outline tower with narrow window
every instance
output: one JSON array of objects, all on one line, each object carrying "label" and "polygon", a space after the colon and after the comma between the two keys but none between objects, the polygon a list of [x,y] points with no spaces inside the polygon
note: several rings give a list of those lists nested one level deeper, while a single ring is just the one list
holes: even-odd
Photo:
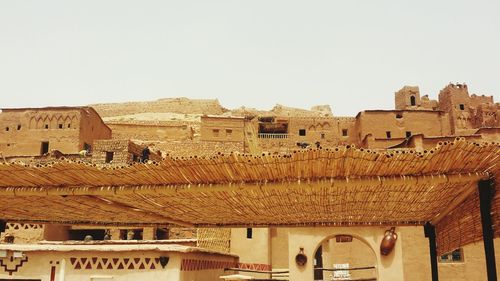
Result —
[{"label": "tower with narrow window", "polygon": [[421,101],[419,87],[417,86],[405,86],[395,93],[395,109],[397,110],[401,110],[416,109],[421,106]]}]

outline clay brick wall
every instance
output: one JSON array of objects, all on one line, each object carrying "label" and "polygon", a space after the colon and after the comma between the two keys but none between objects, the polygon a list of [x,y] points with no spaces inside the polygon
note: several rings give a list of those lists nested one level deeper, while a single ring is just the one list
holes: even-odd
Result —
[{"label": "clay brick wall", "polygon": [[201,116],[201,141],[214,141],[237,142],[243,142],[244,138],[244,133],[245,119],[241,117],[221,117]]},{"label": "clay brick wall", "polygon": [[[371,134],[374,140],[381,139],[402,139],[406,138],[406,132],[411,132],[412,135],[417,134],[423,134],[426,136],[433,136],[450,135],[449,121],[446,113],[439,111],[389,111],[375,110],[373,111],[364,111],[359,113],[357,117],[357,127],[359,138],[362,142],[367,135]],[[394,140],[382,141],[388,145],[395,145]],[[391,137],[388,138],[387,132],[390,132]]]},{"label": "clay brick wall", "polygon": [[155,141],[176,140],[182,140],[191,139],[194,137],[195,127],[200,125],[190,125],[186,123],[176,122],[121,122],[106,122],[113,132],[113,139],[131,139]]},{"label": "clay brick wall", "polygon": [[[125,164],[134,161],[138,162],[141,159],[143,150],[146,146],[146,144],[137,144],[127,139],[123,139],[119,140],[114,139],[112,140],[99,140],[95,141],[94,146],[94,151],[92,155],[92,163],[106,163],[106,152],[112,152],[113,154],[112,164]],[[149,160],[154,161],[159,161],[162,159],[156,148],[151,147],[150,150]]]},{"label": "clay brick wall", "polygon": [[193,113],[219,115],[229,110],[227,110],[221,106],[218,100],[202,99],[172,98],[167,98],[165,99],[160,99],[155,101],[141,102],[114,103],[98,104],[90,105],[98,112],[101,117],[118,116],[149,112],[170,113],[195,114]]},{"label": "clay brick wall", "polygon": [[208,157],[216,155],[217,153],[221,153],[228,154],[232,152],[237,152],[244,153],[244,142],[223,142],[211,141],[189,140],[183,141],[175,141],[159,142],[155,143],[155,148],[160,150],[170,156],[177,157],[188,157],[192,156],[203,157]]},{"label": "clay brick wall", "polygon": [[93,146],[95,140],[104,139],[111,139],[112,135],[112,130],[105,124],[101,118],[93,108],[85,108],[81,110],[80,127],[80,136],[79,147],[83,149],[86,143]]},{"label": "clay brick wall", "polygon": [[[397,110],[416,109],[421,106],[421,103],[419,87],[415,86],[404,86],[404,87],[395,93],[395,109]],[[411,98],[412,96],[415,100],[415,104],[413,107],[411,104]]]},{"label": "clay brick wall", "polygon": [[[60,151],[65,154],[77,154],[83,147],[84,142],[91,144],[93,139],[110,137],[111,131],[101,122],[99,117],[89,109],[59,107],[61,108],[21,109],[4,109],[0,115],[0,151],[2,151],[4,156],[35,156],[41,154],[41,150],[42,142],[49,142],[49,151],[55,149]],[[81,112],[91,111],[88,117]]]}]

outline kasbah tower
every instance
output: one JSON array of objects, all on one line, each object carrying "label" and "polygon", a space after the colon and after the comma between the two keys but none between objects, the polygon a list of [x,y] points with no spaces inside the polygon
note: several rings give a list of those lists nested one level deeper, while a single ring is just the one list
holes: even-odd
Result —
[{"label": "kasbah tower", "polygon": [[3,108],[0,115],[0,280],[118,280],[290,280],[447,280],[451,281],[494,280],[500,261],[500,193],[495,191],[495,178],[499,175],[500,105],[490,96],[472,94],[467,84],[449,84],[433,97],[421,94],[418,86],[405,86],[394,93],[394,109],[363,110],[355,116],[335,116],[329,105],[318,105],[308,110],[276,105],[270,111],[243,107],[231,110],[221,106],[218,100],[196,100],[184,98],[170,98],[147,102],[96,104],[78,107]]}]

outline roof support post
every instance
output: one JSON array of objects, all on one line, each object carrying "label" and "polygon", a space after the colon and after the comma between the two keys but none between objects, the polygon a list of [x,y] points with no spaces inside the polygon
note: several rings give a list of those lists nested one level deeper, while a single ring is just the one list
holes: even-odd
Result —
[{"label": "roof support post", "polygon": [[425,235],[429,240],[429,247],[430,257],[431,267],[432,281],[439,281],[438,270],[437,257],[436,236],[435,230],[435,226],[433,225],[429,222],[427,222],[424,226],[424,231]]},{"label": "roof support post", "polygon": [[496,265],[495,261],[494,238],[494,232],[492,226],[491,209],[492,201],[495,189],[494,182],[490,179],[486,180],[482,180],[478,182],[479,196],[480,202],[481,224],[482,222],[483,240],[485,253],[488,281],[497,281]]},{"label": "roof support post", "polygon": [[2,220],[0,220],[0,234],[6,230],[6,221]]}]

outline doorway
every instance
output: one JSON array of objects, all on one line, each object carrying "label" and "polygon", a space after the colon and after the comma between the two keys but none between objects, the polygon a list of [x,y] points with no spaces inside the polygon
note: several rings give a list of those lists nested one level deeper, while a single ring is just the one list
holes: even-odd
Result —
[{"label": "doorway", "polygon": [[315,253],[314,280],[353,280],[376,281],[378,275],[376,270],[377,258],[372,248],[363,241],[350,235],[338,235],[324,239],[321,243]]},{"label": "doorway", "polygon": [[40,154],[43,155],[49,152],[49,142],[47,141],[45,142],[41,142],[41,147]]}]

